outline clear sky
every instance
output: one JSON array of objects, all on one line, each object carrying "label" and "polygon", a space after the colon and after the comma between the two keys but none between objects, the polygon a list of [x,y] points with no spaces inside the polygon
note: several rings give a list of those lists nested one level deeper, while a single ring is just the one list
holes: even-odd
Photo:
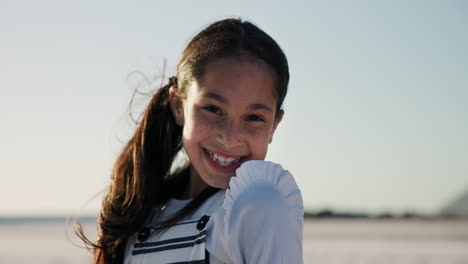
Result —
[{"label": "clear sky", "polygon": [[290,89],[285,104],[286,115],[273,140],[267,159],[280,163],[293,173],[302,191],[306,209],[315,210],[327,207],[338,209],[360,209],[372,212],[411,210],[432,212],[468,188],[468,5],[465,1],[117,1],[18,1],[0,0],[0,178],[0,215],[26,215],[75,214],[81,207],[84,213],[98,213],[100,192],[108,186],[111,167],[124,142],[132,131],[127,112],[132,91],[139,81],[131,72],[141,71],[150,76],[159,74],[166,58],[168,74],[173,74],[180,53],[191,37],[208,24],[218,19],[234,16],[252,20],[277,40],[289,59],[291,75]]}]

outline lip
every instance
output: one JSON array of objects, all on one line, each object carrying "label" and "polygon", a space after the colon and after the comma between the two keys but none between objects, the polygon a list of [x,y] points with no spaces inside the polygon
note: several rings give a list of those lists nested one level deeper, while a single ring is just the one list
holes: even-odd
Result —
[{"label": "lip", "polygon": [[[227,173],[231,174],[234,173],[237,168],[239,168],[242,163],[247,160],[247,156],[241,156],[241,158],[235,163],[229,166],[222,166],[212,159],[207,150],[208,149],[202,148],[203,152],[208,164],[210,165],[210,167],[216,171],[223,173]],[[223,157],[228,158],[235,158],[240,156],[236,156],[218,152],[216,151],[211,151],[210,149],[210,152]]]}]

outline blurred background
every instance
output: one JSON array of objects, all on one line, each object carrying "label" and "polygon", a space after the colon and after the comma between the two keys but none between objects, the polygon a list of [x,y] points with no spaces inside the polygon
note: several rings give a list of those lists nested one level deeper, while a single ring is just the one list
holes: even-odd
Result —
[{"label": "blurred background", "polygon": [[[24,252],[33,252],[36,263],[81,263],[90,257],[63,235],[72,229],[62,220],[67,216],[82,216],[91,237],[95,235],[95,218],[98,213],[103,192],[108,186],[113,162],[134,128],[128,112],[130,99],[135,89],[151,90],[159,87],[162,73],[173,76],[180,53],[194,34],[213,21],[234,16],[253,21],[275,39],[283,49],[289,60],[291,80],[284,107],[286,114],[274,137],[267,159],[279,163],[292,172],[302,192],[307,215],[305,228],[304,257],[307,263],[468,263],[468,224],[464,217],[468,216],[468,30],[468,2],[464,1],[204,1],[20,1],[0,0],[0,166],[0,263],[29,263]],[[138,98],[133,113],[138,114],[146,98]]]}]

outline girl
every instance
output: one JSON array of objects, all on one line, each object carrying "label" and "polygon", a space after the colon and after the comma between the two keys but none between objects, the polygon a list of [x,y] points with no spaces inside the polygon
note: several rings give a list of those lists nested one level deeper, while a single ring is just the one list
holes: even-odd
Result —
[{"label": "girl", "polygon": [[[237,19],[227,19],[211,24],[194,37],[183,52],[177,67],[177,74],[152,97],[133,136],[125,146],[114,166],[111,186],[103,201],[99,221],[100,230],[97,242],[93,244],[96,263],[302,263],[302,230],[303,208],[301,194],[291,175],[279,165],[263,161],[275,130],[283,117],[282,105],[287,91],[289,76],[287,60],[277,43],[263,31],[251,23]],[[183,148],[188,156],[189,164],[171,173],[171,167],[176,155]]]}]

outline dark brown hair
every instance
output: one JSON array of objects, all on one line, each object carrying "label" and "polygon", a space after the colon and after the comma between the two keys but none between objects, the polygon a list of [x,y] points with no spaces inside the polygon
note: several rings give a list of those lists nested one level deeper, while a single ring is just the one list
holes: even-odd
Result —
[{"label": "dark brown hair", "polygon": [[[80,227],[76,232],[86,243],[94,248],[95,263],[122,263],[125,245],[129,236],[138,231],[158,204],[164,203],[176,195],[183,193],[189,182],[189,173],[187,168],[180,170],[172,175],[170,173],[171,167],[176,155],[182,148],[182,128],[176,124],[169,104],[169,91],[171,87],[181,94],[186,94],[186,90],[190,83],[203,77],[205,67],[210,60],[228,57],[248,56],[260,60],[273,70],[275,83],[274,93],[277,101],[276,114],[280,110],[287,92],[289,77],[288,63],[282,50],[272,38],[252,23],[235,18],[218,21],[208,26],[193,38],[183,52],[177,67],[177,76],[156,92],[145,110],[133,136],[125,146],[117,159],[112,172],[110,187],[102,202],[102,208],[99,219],[99,238],[94,244],[84,236]],[[167,228],[196,210],[208,198],[218,190],[209,186],[184,208],[174,216],[163,223],[161,228]]]}]

